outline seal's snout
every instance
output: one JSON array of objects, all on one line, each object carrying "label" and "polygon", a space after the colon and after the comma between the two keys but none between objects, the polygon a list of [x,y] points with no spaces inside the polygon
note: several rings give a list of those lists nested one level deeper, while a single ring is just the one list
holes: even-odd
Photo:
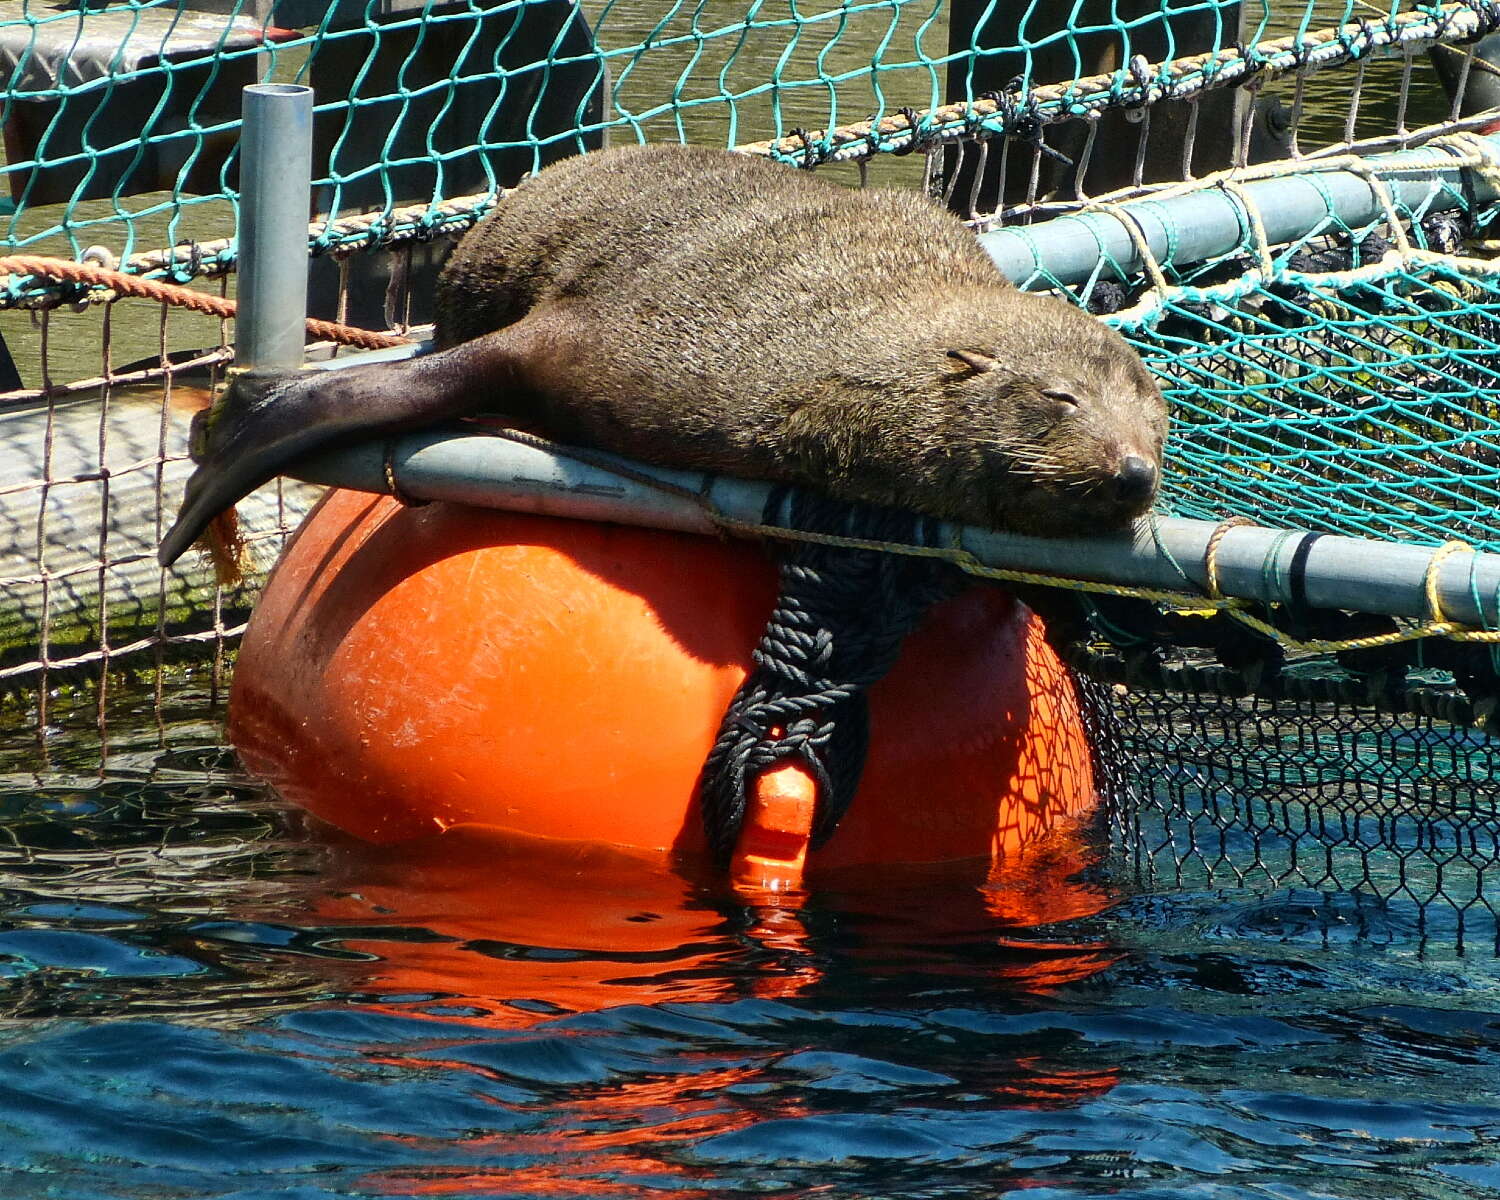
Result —
[{"label": "seal's snout", "polygon": [[1140,455],[1132,454],[1123,458],[1112,481],[1116,499],[1123,506],[1134,508],[1143,507],[1154,497],[1158,475],[1157,469],[1153,463]]}]

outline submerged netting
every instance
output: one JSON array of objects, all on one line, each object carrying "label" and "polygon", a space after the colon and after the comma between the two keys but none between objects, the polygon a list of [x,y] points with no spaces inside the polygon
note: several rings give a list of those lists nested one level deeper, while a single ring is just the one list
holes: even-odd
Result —
[{"label": "submerged netting", "polygon": [[1126,877],[1149,889],[1240,887],[1358,893],[1382,902],[1387,918],[1419,937],[1499,950],[1500,756],[1492,736],[1436,716],[1406,714],[1398,718],[1375,704],[1221,696],[1205,691],[1163,693],[1132,686],[1115,697],[1119,732],[1115,750],[1129,780],[1110,814]]},{"label": "submerged netting", "polygon": [[[7,61],[5,247],[100,261],[183,282],[232,272],[239,86],[261,77],[317,89],[314,253],[339,265],[314,286],[314,307],[333,317],[363,303],[385,325],[408,326],[441,241],[474,221],[504,188],[551,159],[613,139],[670,138],[744,147],[801,168],[880,160],[874,179],[923,187],[981,228],[1024,228],[1106,198],[1118,202],[1211,172],[1226,195],[1252,176],[1274,178],[1493,121],[1492,69],[1461,48],[1500,27],[1497,4],[1110,0],[944,5],[925,0],[790,6],[516,0],[506,4],[308,5],[286,0],[214,14],[167,2],[55,11],[0,3],[0,60]],[[1104,254],[1083,279],[1037,272],[1025,286],[1069,293],[1123,330],[1162,382],[1175,414],[1163,507],[1179,515],[1434,545],[1453,539],[1498,552],[1500,274],[1488,258],[1499,154],[1463,143],[1463,181],[1350,220],[1333,203],[1291,240],[1267,243],[1249,202],[1231,245],[1191,258],[1127,262]],[[1116,843],[1142,886],[1349,889],[1472,942],[1494,937],[1496,836],[1495,661],[1490,643],[1437,638],[1359,646],[1412,625],[1282,609],[1255,611],[1280,638],[1176,605],[1089,603],[1053,622],[1092,704]],[[169,664],[208,649],[214,689],[266,564],[312,498],[305,486],[263,493],[243,511],[260,559],[241,589],[219,589],[202,563],[163,574],[151,554],[184,479],[186,419],[229,356],[225,325],[34,274],[10,274],[0,305],[48,309],[1,326],[21,368],[1,417],[0,683],[13,725],[43,742],[58,721],[107,723],[120,674],[137,672],[155,686],[158,712]],[[385,274],[360,277],[353,252],[370,248]],[[1371,156],[1343,164],[1376,179],[1384,168]]]}]

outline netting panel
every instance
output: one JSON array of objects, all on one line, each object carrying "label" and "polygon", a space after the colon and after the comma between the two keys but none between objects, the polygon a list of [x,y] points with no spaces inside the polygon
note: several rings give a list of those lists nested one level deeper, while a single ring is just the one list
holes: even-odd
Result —
[{"label": "netting panel", "polygon": [[[478,214],[497,190],[562,155],[598,146],[606,136],[738,144],[874,121],[864,137],[877,151],[912,149],[912,125],[883,131],[881,119],[909,112],[925,135],[935,128],[923,113],[1009,88],[1004,111],[974,112],[970,133],[1037,137],[1038,121],[1137,105],[1217,82],[1242,82],[1330,50],[1345,58],[1415,51],[1437,36],[1470,36],[1500,15],[1483,4],[1272,3],[1268,0],[1080,0],[1065,13],[1050,3],[947,5],[936,0],[877,0],[832,4],[612,0],[579,8],[566,0],[365,5],[235,1],[229,13],[199,12],[181,0],[128,0],[99,9],[58,12],[13,0],[0,4],[0,68],[8,68],[3,108],[10,207],[1,235],[6,245],[74,257],[95,241],[122,259],[186,242],[208,245],[206,255],[155,261],[155,268],[178,279],[228,268],[236,186],[239,89],[258,78],[311,84],[317,92],[315,171],[318,210],[335,219],[377,213],[351,227],[327,228],[314,244],[322,250],[377,244],[395,235],[428,236]],[[1036,87],[1085,77],[1091,85],[1031,100]],[[827,158],[834,143],[823,133],[799,144]],[[28,286],[12,278],[5,297],[15,303]],[[1299,82],[1293,124],[1307,108]],[[1227,140],[1216,127],[1200,140]]]},{"label": "netting panel", "polygon": [[1291,888],[1372,896],[1415,934],[1500,949],[1496,877],[1500,855],[1500,743],[1478,731],[1419,716],[1400,717],[1328,703],[1153,692],[1137,688],[1114,695],[1119,731],[1114,765],[1119,789],[1111,814],[1123,864],[1138,886],[1165,890],[1242,887],[1263,891]]},{"label": "netting panel", "polygon": [[[180,571],[162,571],[155,550],[191,466],[187,454],[188,418],[207,401],[219,368],[228,360],[220,321],[160,308],[155,315],[161,376],[142,383],[139,372],[117,361],[106,307],[92,384],[0,409],[0,709],[19,709],[41,740],[49,733],[52,708],[74,684],[85,684],[102,722],[111,678],[134,675],[159,678],[162,665],[187,658],[209,662],[216,677],[280,546],[321,490],[291,482],[271,484],[249,499],[244,512],[248,546],[245,577],[232,586],[217,587],[213,562],[195,553]],[[220,347],[189,359],[180,376],[167,347],[177,339]],[[39,314],[44,379],[53,374],[50,327],[64,319],[47,312]]]},{"label": "netting panel", "polygon": [[[324,253],[417,242],[462,229],[506,186],[552,159],[618,137],[744,145],[800,165],[919,150],[882,180],[924,184],[970,216],[1027,222],[1102,190],[1085,168],[1112,157],[1105,190],[1281,155],[1371,134],[1403,143],[1412,124],[1458,117],[1464,89],[1437,88],[1423,56],[1435,38],[1459,42],[1500,25],[1500,6],[1196,0],[852,1],[845,3],[513,0],[502,4],[242,4],[217,15],[160,0],[61,12],[0,0],[0,62],[6,63],[7,244],[72,256],[101,241],[134,269],[185,279],[232,270],[239,87],[260,77],[315,87],[317,210],[337,219],[312,241]],[[1287,248],[1258,245],[1248,219],[1242,244],[1220,258],[1167,268],[1165,286],[1106,261],[1080,298],[1098,306],[1105,282],[1117,291],[1117,321],[1165,384],[1177,415],[1165,504],[1176,513],[1430,543],[1456,536],[1493,551],[1500,468],[1499,277],[1483,262],[1422,255],[1481,243],[1493,211],[1462,191],[1445,226],[1427,206],[1355,229],[1331,216]],[[1472,726],[1495,710],[1483,662],[1461,660],[1399,718],[1388,711],[1412,664],[1321,658],[1287,670],[1325,674],[1328,687],[1296,694],[1261,662],[1248,671],[1172,675],[1162,661],[1176,651],[1145,640],[1099,676],[1122,719],[1110,735],[1117,837],[1145,886],[1355,889],[1426,921],[1454,919],[1462,937],[1494,936],[1493,864],[1500,856],[1496,745]],[[164,711],[161,667],[171,655],[213,651],[210,695],[255,588],[215,589],[202,562],[180,577],[158,571],[151,551],[187,469],[166,322],[151,332],[167,387],[131,396],[104,330],[101,357],[49,356],[45,316],[34,410],[14,413],[18,452],[0,486],[0,522],[13,553],[0,566],[0,689],[43,745],[56,721],[107,721],[114,679],[137,668],[156,680],[156,713]],[[312,497],[279,490],[244,506],[265,562]],[[79,292],[12,275],[0,304],[79,299]],[[171,344],[221,364],[228,355],[219,326]],[[409,264],[393,268],[393,312],[410,303]],[[52,384],[98,374],[75,404]],[[1193,683],[1207,676],[1229,680],[1222,696]],[[1383,71],[1385,86],[1369,105],[1362,89]]]},{"label": "netting panel", "polygon": [[1427,544],[1459,538],[1481,549],[1500,550],[1495,514],[1500,505],[1500,277],[1461,263],[1429,260],[1355,278],[1292,271],[1267,284],[1247,278],[1207,300],[1180,291],[1131,336],[1169,395],[1174,418],[1163,505],[1177,515],[1211,519],[1240,514],[1261,524]]}]

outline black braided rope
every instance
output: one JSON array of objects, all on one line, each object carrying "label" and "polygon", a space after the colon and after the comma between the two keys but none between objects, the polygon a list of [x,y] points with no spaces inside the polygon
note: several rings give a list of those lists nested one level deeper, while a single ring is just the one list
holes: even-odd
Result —
[{"label": "black braided rope", "polygon": [[[868,745],[869,724],[865,690],[889,671],[905,638],[932,605],[960,591],[966,581],[961,572],[943,562],[880,552],[804,543],[784,543],[779,553],[779,598],[753,655],[753,669],[730,703],[701,775],[699,791],[709,847],[721,864],[729,861],[744,821],[749,788],[764,770],[788,760],[800,760],[818,782],[818,797],[811,840],[814,848],[827,841],[850,805],[861,776]],[[908,513],[849,505],[823,498],[798,495],[787,523],[805,531],[884,541],[917,541],[925,521]],[[784,496],[778,492],[768,501],[768,510],[779,508]]]}]

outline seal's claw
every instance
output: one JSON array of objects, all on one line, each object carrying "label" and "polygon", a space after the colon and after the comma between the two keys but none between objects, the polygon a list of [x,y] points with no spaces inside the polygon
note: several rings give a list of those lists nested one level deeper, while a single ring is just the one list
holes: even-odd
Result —
[{"label": "seal's claw", "polygon": [[188,480],[178,518],[163,540],[157,557],[167,567],[201,536],[211,520],[300,459],[343,438],[364,439],[428,426],[474,408],[473,395],[504,389],[514,377],[512,343],[523,323],[440,352],[409,360],[368,364],[331,371],[309,370],[277,375],[241,375],[235,378],[216,403],[193,423],[191,452],[198,466]]}]

